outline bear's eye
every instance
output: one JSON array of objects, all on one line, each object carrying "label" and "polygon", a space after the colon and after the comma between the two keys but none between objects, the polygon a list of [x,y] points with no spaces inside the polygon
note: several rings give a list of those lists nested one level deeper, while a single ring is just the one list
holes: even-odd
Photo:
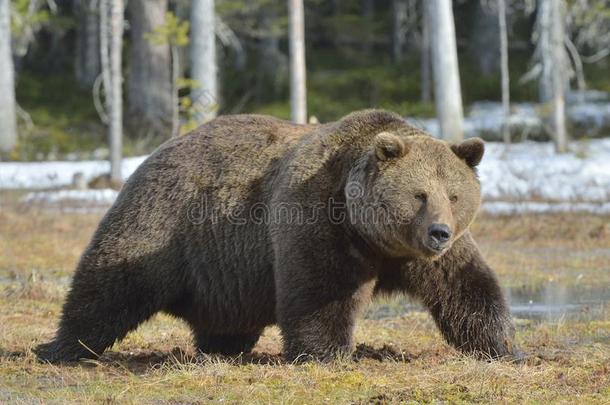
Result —
[{"label": "bear's eye", "polygon": [[450,197],[451,204],[452,203],[456,203],[458,200],[458,196],[456,195],[454,195]]},{"label": "bear's eye", "polygon": [[423,193],[419,193],[415,194],[415,199],[416,199],[424,203],[427,201],[427,194],[422,192]]}]

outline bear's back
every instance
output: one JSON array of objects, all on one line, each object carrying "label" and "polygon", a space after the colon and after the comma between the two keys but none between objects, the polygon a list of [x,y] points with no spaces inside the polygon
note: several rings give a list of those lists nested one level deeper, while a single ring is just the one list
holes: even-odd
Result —
[{"label": "bear's back", "polygon": [[[123,266],[127,263],[137,263],[153,284],[168,284],[177,279],[185,280],[182,295],[196,311],[187,315],[218,330],[224,327],[258,328],[274,321],[274,291],[271,244],[264,224],[253,221],[243,221],[255,204],[266,203],[268,186],[276,175],[283,159],[297,142],[316,126],[293,124],[269,117],[251,115],[222,116],[183,136],[171,139],[159,147],[129,178],[113,206],[102,221],[81,261],[81,267]],[[260,291],[267,301],[244,295],[239,301],[234,299],[218,302],[218,296],[237,297],[241,290]]]}]

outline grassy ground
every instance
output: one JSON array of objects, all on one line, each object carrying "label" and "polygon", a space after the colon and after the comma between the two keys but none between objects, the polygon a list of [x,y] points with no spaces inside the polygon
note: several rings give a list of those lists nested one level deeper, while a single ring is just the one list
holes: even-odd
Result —
[{"label": "grassy ground", "polygon": [[[538,322],[518,320],[517,340],[529,357],[522,363],[482,362],[463,356],[444,344],[427,314],[418,310],[387,317],[369,316],[359,322],[356,334],[358,349],[353,359],[324,364],[291,365],[281,361],[279,331],[269,327],[252,355],[231,358],[193,357],[189,332],[182,322],[160,314],[133,333],[98,360],[71,366],[54,366],[37,363],[29,351],[34,345],[52,336],[70,275],[100,216],[57,214],[23,208],[5,200],[0,210],[0,353],[0,402],[49,403],[198,403],[215,402],[238,403],[381,403],[427,402],[606,403],[610,402],[610,308],[595,320],[573,319],[556,322]],[[579,216],[531,216],[504,218],[481,217],[473,228],[482,249],[505,285],[534,287],[551,281],[599,286],[610,285],[608,250],[610,243],[609,217]],[[393,302],[380,302],[371,310],[390,306]]]}]

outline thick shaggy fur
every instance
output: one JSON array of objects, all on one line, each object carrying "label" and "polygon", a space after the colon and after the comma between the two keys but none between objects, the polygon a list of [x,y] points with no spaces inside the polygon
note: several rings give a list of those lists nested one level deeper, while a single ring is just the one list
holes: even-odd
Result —
[{"label": "thick shaggy fur", "polygon": [[[466,144],[452,148],[407,125],[399,116],[388,112],[371,110],[354,113],[332,124],[299,126],[269,117],[250,115],[220,117],[187,135],[166,142],[142,164],[125,185],[113,207],[105,215],[77,267],[55,340],[36,348],[39,358],[50,362],[70,361],[99,354],[160,310],[184,319],[192,328],[197,347],[201,352],[230,354],[251,351],[265,326],[278,323],[282,331],[285,356],[289,359],[303,357],[326,358],[352,350],[352,332],[356,316],[376,292],[404,292],[419,297],[430,310],[447,341],[465,351],[498,356],[512,353],[512,328],[508,311],[495,277],[481,257],[467,229],[479,206],[480,192],[474,169],[482,153],[482,143]],[[450,248],[440,254],[424,247],[425,226],[441,221],[453,230]],[[384,221],[358,216],[367,204],[386,207]]]}]

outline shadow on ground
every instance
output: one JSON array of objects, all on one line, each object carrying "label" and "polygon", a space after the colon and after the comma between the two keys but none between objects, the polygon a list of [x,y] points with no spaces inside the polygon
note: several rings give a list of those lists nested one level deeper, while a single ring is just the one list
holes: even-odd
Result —
[{"label": "shadow on ground", "polygon": [[[260,365],[284,365],[289,363],[278,353],[269,353],[254,351],[250,353],[231,356],[202,354],[198,355],[185,351],[180,348],[176,348],[169,352],[148,351],[134,352],[106,352],[98,360],[80,362],[94,364],[118,365],[127,369],[136,374],[145,372],[151,369],[171,365],[197,364],[204,365],[209,362],[221,362],[233,365],[245,365],[249,364]],[[378,361],[410,362],[414,357],[410,354],[399,351],[389,346],[385,345],[379,348],[364,344],[359,344],[351,357],[356,362],[367,359]]]},{"label": "shadow on ground", "polygon": [[[260,365],[284,365],[289,363],[278,353],[269,353],[254,351],[250,353],[233,356],[200,354],[196,355],[191,352],[187,352],[180,348],[175,348],[169,352],[145,350],[135,352],[119,351],[107,351],[97,359],[66,363],[62,365],[71,367],[78,366],[90,367],[105,366],[116,366],[130,371],[135,374],[142,374],[152,369],[175,365],[204,365],[210,362],[221,362],[236,366],[249,364]],[[352,360],[356,362],[364,360],[372,360],[380,362],[390,361],[395,362],[411,362],[415,356],[387,345],[378,348],[365,344],[358,344],[352,356]],[[0,348],[0,360],[12,360],[34,355],[26,351],[8,351]],[[428,353],[434,356],[439,353]]]}]

